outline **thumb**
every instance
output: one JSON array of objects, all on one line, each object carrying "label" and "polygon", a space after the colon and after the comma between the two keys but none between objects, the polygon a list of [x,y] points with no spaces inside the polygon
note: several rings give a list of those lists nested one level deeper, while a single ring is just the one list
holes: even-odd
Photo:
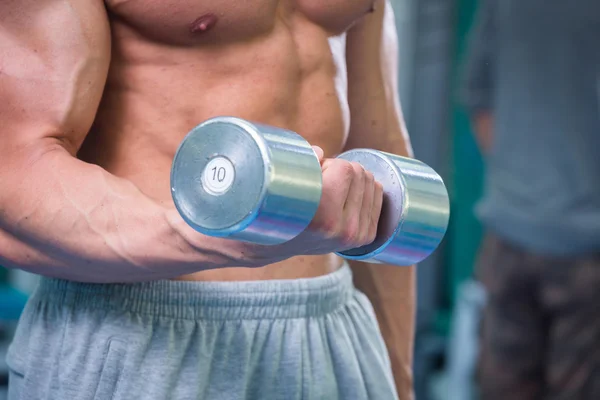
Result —
[{"label": "thumb", "polygon": [[318,158],[320,163],[322,163],[324,159],[324,151],[318,146],[312,146],[313,149]]}]

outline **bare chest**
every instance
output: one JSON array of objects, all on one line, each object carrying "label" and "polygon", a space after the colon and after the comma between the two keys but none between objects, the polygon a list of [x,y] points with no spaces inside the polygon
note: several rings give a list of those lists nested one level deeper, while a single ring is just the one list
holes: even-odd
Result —
[{"label": "bare chest", "polygon": [[182,45],[207,44],[220,44],[224,42],[247,41],[268,33],[273,30],[278,20],[282,20],[291,25],[295,19],[300,18],[313,23],[332,35],[336,35],[342,33],[363,16],[372,11],[374,0],[197,0],[104,0],[111,15],[132,27],[143,36],[159,42]]}]

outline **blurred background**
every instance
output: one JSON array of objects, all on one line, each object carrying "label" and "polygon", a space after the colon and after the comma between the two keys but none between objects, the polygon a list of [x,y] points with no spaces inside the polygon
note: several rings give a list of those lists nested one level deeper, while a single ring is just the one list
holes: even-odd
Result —
[{"label": "blurred background", "polygon": [[[451,197],[451,215],[450,224],[444,241],[436,253],[421,264],[418,271],[418,310],[414,364],[416,400],[458,399],[469,400],[477,398],[477,386],[475,382],[475,362],[479,347],[478,334],[482,308],[485,301],[485,293],[473,279],[475,266],[484,231],[476,214],[476,206],[482,195],[486,165],[470,123],[469,112],[461,100],[464,64],[470,41],[469,36],[482,0],[393,0],[400,45],[399,86],[403,109],[416,157],[436,169],[445,181]],[[17,271],[8,271],[0,268],[0,392],[7,379],[4,354],[15,324],[26,301],[36,282],[36,277]],[[600,45],[600,36],[591,41],[596,44],[596,54]],[[600,90],[600,80],[596,80],[596,93]]]}]

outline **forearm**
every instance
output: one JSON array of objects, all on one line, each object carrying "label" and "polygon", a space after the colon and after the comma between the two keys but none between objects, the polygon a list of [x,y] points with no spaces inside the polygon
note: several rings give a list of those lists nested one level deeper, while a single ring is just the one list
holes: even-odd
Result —
[{"label": "forearm", "polygon": [[48,276],[91,282],[125,282],[169,278],[200,270],[228,266],[243,266],[246,247],[236,242],[202,236],[186,226],[173,209],[166,208],[147,197],[129,181],[115,177],[99,167],[77,160],[61,147],[56,147],[29,157],[12,157],[4,167],[0,179],[0,264]]},{"label": "forearm", "polygon": [[412,363],[414,340],[415,310],[415,278],[416,274],[414,266],[408,267],[401,267],[378,264],[368,264],[354,261],[350,263],[354,276],[355,286],[367,296],[372,303],[390,358],[395,381],[400,399],[404,400],[413,399],[413,386]]}]

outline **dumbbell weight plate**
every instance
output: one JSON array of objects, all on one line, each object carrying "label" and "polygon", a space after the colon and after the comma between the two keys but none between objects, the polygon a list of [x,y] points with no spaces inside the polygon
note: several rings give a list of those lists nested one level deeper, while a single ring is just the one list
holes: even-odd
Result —
[{"label": "dumbbell weight plate", "polygon": [[299,135],[291,131],[254,123],[234,117],[217,117],[206,121],[190,131],[179,146],[174,159],[171,172],[171,192],[177,209],[187,223],[199,232],[210,236],[223,237],[265,245],[282,243],[288,241],[303,231],[314,217],[321,198],[322,176],[320,163],[311,146]]},{"label": "dumbbell weight plate", "polygon": [[383,263],[401,266],[408,266],[420,262],[431,254],[438,246],[445,234],[449,218],[449,199],[444,183],[437,173],[427,165],[417,160],[369,149],[356,149],[341,154],[338,158],[359,163],[367,170],[373,173],[375,180],[382,184],[384,191],[384,199],[375,242],[368,245],[337,253],[344,258],[374,263]]}]

